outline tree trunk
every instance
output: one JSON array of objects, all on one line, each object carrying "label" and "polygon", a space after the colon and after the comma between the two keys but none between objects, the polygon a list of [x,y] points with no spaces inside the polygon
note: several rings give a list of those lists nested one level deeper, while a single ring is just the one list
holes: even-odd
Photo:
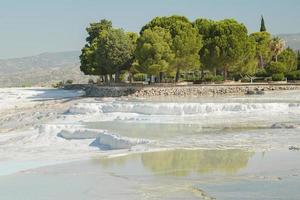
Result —
[{"label": "tree trunk", "polygon": [[111,74],[109,74],[109,82],[113,82],[113,75]]},{"label": "tree trunk", "polygon": [[108,81],[108,75],[104,75],[104,80],[106,84]]},{"label": "tree trunk", "polygon": [[224,75],[224,81],[227,81],[228,73],[228,66],[224,66],[223,77]]},{"label": "tree trunk", "polygon": [[115,74],[115,82],[119,83],[120,81],[120,73],[118,69]]},{"label": "tree trunk", "polygon": [[204,79],[204,70],[202,66],[201,71],[201,77],[200,78],[202,82]]},{"label": "tree trunk", "polygon": [[160,83],[163,82],[164,74],[164,72],[160,72],[159,75],[159,81]]},{"label": "tree trunk", "polygon": [[263,70],[264,66],[264,61],[262,56],[260,52],[260,66]]},{"label": "tree trunk", "polygon": [[131,73],[129,73],[129,82],[132,83],[133,81],[133,74]]},{"label": "tree trunk", "polygon": [[179,80],[180,76],[180,70],[178,66],[176,73],[175,80],[176,84]]}]

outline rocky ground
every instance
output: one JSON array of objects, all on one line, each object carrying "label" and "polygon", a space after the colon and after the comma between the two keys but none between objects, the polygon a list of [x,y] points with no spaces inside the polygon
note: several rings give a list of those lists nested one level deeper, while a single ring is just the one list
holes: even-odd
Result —
[{"label": "rocky ground", "polygon": [[65,88],[68,89],[82,89],[86,91],[86,96],[91,97],[116,97],[125,96],[142,97],[165,96],[211,96],[239,94],[264,94],[265,91],[270,91],[293,90],[300,90],[300,84],[252,84],[254,85],[246,84],[237,84],[235,85],[202,85],[180,86],[120,86],[116,87],[110,86],[84,85],[71,85]]}]

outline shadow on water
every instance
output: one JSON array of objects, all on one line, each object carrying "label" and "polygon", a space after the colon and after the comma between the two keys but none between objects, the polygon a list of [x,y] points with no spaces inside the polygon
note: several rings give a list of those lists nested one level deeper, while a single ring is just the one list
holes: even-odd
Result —
[{"label": "shadow on water", "polygon": [[37,93],[30,97],[27,98],[33,101],[40,102],[52,100],[60,100],[71,101],[71,100],[83,98],[82,95],[84,94],[79,94],[80,91],[78,90],[77,92],[64,90],[62,89],[39,89],[36,88],[32,89],[25,89],[28,91],[37,92]]},{"label": "shadow on water", "polygon": [[113,166],[121,167],[127,164],[135,161],[142,165],[143,168],[157,175],[185,176],[187,176],[193,173],[202,174],[207,174],[217,172],[228,174],[234,174],[247,166],[249,160],[255,153],[241,150],[168,150],[170,151],[148,152],[149,153],[136,154],[125,156],[111,158],[107,158],[100,160],[100,165],[106,168]]}]

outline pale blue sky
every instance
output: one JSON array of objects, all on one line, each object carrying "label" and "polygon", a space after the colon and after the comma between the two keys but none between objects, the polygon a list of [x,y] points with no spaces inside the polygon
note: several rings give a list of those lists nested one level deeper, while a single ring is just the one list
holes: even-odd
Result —
[{"label": "pale blue sky", "polygon": [[134,31],[138,32],[143,25],[155,16],[171,15],[176,14],[187,16],[192,21],[199,17],[209,18],[214,19],[235,18],[246,25],[251,33],[259,29],[260,15],[264,15],[268,30],[274,34],[283,33],[300,33],[300,0],[23,0],[0,0],[0,58],[7,58],[25,56],[37,54],[44,52],[51,52],[73,50],[80,50],[84,44],[86,35],[85,30],[89,23],[105,18],[113,21],[113,25],[117,27],[121,27],[128,31]]}]

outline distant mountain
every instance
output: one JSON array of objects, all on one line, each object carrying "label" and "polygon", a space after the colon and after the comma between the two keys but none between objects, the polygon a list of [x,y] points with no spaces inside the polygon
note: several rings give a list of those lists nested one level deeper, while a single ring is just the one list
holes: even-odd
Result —
[{"label": "distant mountain", "polygon": [[300,33],[296,34],[282,34],[278,35],[278,36],[286,41],[286,45],[290,47],[295,50],[300,50]]},{"label": "distant mountain", "polygon": [[7,87],[30,86],[48,86],[56,82],[61,81],[72,80],[75,82],[82,82],[86,83],[89,78],[91,77],[83,75],[79,68],[79,59],[80,51],[70,51],[68,52],[48,53],[44,53],[39,55],[21,58],[5,59],[0,60],[0,87]]},{"label": "distant mountain", "polygon": [[63,67],[67,65],[73,65],[77,63],[79,63],[79,58],[80,52],[76,51],[70,51],[70,52],[48,53],[44,53],[34,56],[19,58],[8,59],[4,59],[0,60],[0,74],[7,74],[19,72],[24,71],[42,69],[50,69],[59,68]]}]

